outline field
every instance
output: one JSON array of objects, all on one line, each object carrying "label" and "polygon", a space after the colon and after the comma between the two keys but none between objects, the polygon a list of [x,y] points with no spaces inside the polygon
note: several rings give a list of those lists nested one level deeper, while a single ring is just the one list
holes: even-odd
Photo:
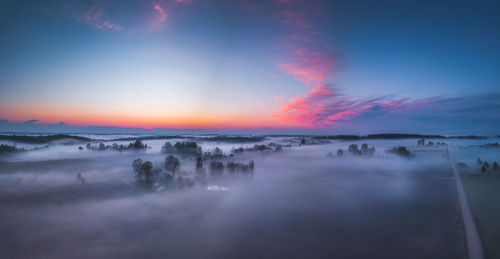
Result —
[{"label": "field", "polygon": [[488,173],[481,173],[479,168],[476,165],[468,168],[464,168],[460,170],[463,183],[467,193],[472,212],[482,240],[486,258],[500,258],[500,248],[498,244],[500,241],[500,199],[496,198],[500,196],[500,176],[492,170]]},{"label": "field", "polygon": [[[187,139],[151,139],[143,141],[149,148],[139,150],[87,149],[81,140],[58,140],[45,148],[33,150],[35,144],[17,143],[18,147],[30,150],[2,157],[0,168],[0,249],[7,258],[159,258],[452,258],[467,258],[467,249],[455,182],[442,147],[418,148],[415,140],[336,140],[319,142],[298,137],[266,137],[238,142],[221,139],[194,139],[201,149],[214,155],[219,147],[221,156],[215,159],[226,164],[230,162],[245,164],[253,159],[255,166],[251,173],[212,170],[207,159],[204,164],[205,181],[194,181],[193,187],[174,185],[143,184],[134,174],[131,161],[138,158],[151,161],[154,168],[163,168],[167,154],[160,152],[165,141],[181,142]],[[180,170],[175,174],[187,180],[197,179],[196,159],[186,154],[173,153],[179,158]],[[355,155],[347,150],[350,144],[364,144],[376,148],[374,152]],[[387,152],[390,147],[408,145],[414,157],[410,158]],[[490,218],[500,218],[488,208],[484,213]],[[468,193],[474,185],[464,179]],[[101,141],[112,147],[111,138]],[[130,140],[114,141],[125,146]],[[343,156],[336,155],[339,148],[344,150]],[[98,146],[99,141],[91,141],[91,147]],[[498,239],[497,231],[488,235]],[[471,191],[471,201],[477,197]],[[492,190],[488,197],[496,197]],[[265,145],[268,149],[253,145]],[[243,152],[234,151],[243,147]]]}]

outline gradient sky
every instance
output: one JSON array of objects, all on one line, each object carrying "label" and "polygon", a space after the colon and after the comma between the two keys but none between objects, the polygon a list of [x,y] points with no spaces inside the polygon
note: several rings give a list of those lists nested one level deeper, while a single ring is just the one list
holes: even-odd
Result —
[{"label": "gradient sky", "polygon": [[500,5],[494,1],[390,1],[274,0],[259,1],[241,0],[136,0],[80,1],[47,0],[43,1],[1,1],[0,6],[0,119],[16,122],[39,119],[39,123],[56,123],[63,121],[71,125],[97,125],[148,128],[302,128],[327,132],[384,132],[407,131],[422,133],[454,132],[476,134],[500,134]]}]

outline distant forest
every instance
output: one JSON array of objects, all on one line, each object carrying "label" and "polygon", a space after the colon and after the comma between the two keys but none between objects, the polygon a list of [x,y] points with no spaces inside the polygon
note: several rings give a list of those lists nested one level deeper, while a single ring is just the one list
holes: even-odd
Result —
[{"label": "distant forest", "polygon": [[[436,135],[387,133],[389,134],[372,134],[364,136],[354,135],[332,135],[322,136],[300,135],[279,135],[280,137],[310,137],[314,139],[333,140],[352,140],[375,139],[416,139],[420,138],[435,139],[489,139],[485,136],[476,136],[472,135],[468,136],[450,136]],[[278,135],[252,136],[232,136],[222,135],[198,136],[176,135],[160,135],[158,136],[151,136],[119,138],[113,139],[108,141],[123,141],[146,140],[169,139],[190,139],[204,141],[229,142],[239,143],[246,142],[257,142],[264,141],[268,137],[277,137]],[[36,136],[20,135],[0,135],[0,140],[6,140],[27,143],[33,143],[37,144],[42,143],[47,143],[59,140],[74,140],[84,142],[98,141],[98,139],[93,139],[86,137],[64,134],[57,134],[53,135],[40,135]]]}]

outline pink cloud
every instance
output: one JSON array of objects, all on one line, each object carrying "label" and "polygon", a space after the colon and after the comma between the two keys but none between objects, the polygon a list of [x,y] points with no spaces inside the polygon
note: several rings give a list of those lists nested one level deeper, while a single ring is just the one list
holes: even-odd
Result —
[{"label": "pink cloud", "polygon": [[86,23],[104,31],[111,30],[119,31],[123,29],[119,24],[111,22],[105,17],[105,13],[103,9],[99,7],[94,6],[82,12],[73,11],[72,17],[77,20]]},{"label": "pink cloud", "polygon": [[290,98],[289,103],[284,103],[282,98],[279,103],[283,106],[273,117],[283,121],[302,126],[314,127],[330,125],[334,125],[342,121],[347,121],[378,105],[384,105],[389,107],[401,105],[401,102],[382,102],[378,99],[370,100],[351,100],[345,96],[333,90],[326,82],[334,77],[337,72],[338,62],[332,47],[321,40],[322,35],[314,30],[311,20],[312,13],[307,11],[303,2],[299,0],[277,0],[279,7],[280,22],[292,27],[292,34],[284,38],[283,45],[287,46],[285,49],[289,57],[287,62],[278,64],[278,66],[285,74],[289,75],[311,87],[310,91],[304,96]]},{"label": "pink cloud", "polygon": [[281,70],[287,74],[292,76],[296,79],[306,83],[322,82],[328,77],[333,76],[333,72],[336,66],[336,61],[332,54],[320,52],[321,51],[313,51],[307,48],[304,47],[300,48],[292,48],[292,53],[291,62],[277,65]]},{"label": "pink cloud", "polygon": [[163,8],[160,4],[154,4],[153,8],[157,13],[158,18],[157,18],[159,23],[165,22],[167,18],[167,14]]},{"label": "pink cloud", "polygon": [[367,114],[374,115],[382,113],[395,113],[401,111],[413,111],[424,107],[430,103],[428,100],[417,100],[413,101],[406,99],[393,100],[388,97],[383,97],[368,99],[353,100],[335,91],[328,84],[316,83],[313,88],[306,96],[290,98],[290,103],[282,104],[282,109],[272,116],[284,122],[287,122],[302,126],[311,127],[320,127],[339,124]]},{"label": "pink cloud", "polygon": [[174,9],[175,9],[177,4],[185,4],[194,2],[191,0],[172,0],[168,1],[164,0],[159,0],[161,1],[154,2],[152,7],[153,7],[154,14],[153,15],[150,19],[150,23],[149,25],[151,29],[156,30],[162,29],[166,27],[166,23],[169,18],[170,20],[170,16],[169,14],[173,13]]}]

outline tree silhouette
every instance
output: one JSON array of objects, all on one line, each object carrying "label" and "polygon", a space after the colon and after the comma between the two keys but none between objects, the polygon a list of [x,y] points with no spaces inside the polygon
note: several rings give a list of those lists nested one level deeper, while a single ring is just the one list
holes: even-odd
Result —
[{"label": "tree silhouette", "polygon": [[179,170],[180,166],[179,160],[175,157],[171,155],[170,155],[166,157],[164,167],[166,171],[170,172],[175,175],[175,173]]}]

